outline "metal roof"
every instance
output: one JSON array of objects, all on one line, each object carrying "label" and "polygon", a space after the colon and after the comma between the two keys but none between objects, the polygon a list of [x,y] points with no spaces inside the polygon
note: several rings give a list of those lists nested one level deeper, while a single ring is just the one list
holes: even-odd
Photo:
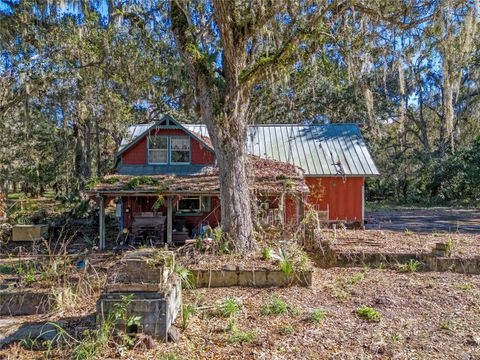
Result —
[{"label": "metal roof", "polygon": [[[247,148],[249,153],[260,157],[295,164],[305,170],[305,175],[338,176],[372,176],[380,174],[368,150],[359,128],[356,124],[332,124],[310,125],[274,124],[270,125],[249,125]],[[122,144],[122,148],[133,141],[156,123],[130,126],[128,131],[129,135]],[[189,130],[206,137],[210,136],[205,125],[195,124],[181,124]]]}]

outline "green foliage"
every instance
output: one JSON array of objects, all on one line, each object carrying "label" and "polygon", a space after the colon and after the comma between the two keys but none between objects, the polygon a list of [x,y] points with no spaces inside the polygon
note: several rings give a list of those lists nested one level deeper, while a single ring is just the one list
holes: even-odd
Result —
[{"label": "green foliage", "polygon": [[128,181],[123,187],[127,190],[133,190],[142,185],[146,185],[155,186],[159,185],[159,181],[156,179],[149,176],[137,176]]},{"label": "green foliage", "polygon": [[85,330],[82,334],[81,340],[74,338],[59,325],[54,323],[50,323],[56,328],[57,332],[46,354],[47,359],[51,350],[51,346],[56,343],[68,348],[71,352],[70,359],[81,360],[91,360],[101,357],[106,351],[110,344],[115,344],[116,350],[123,354],[125,350],[133,345],[133,339],[124,331],[118,329],[122,326],[127,327],[134,324],[138,324],[140,317],[129,317],[127,311],[134,295],[122,296],[122,301],[115,304],[112,310],[97,329],[93,330]]},{"label": "green foliage", "polygon": [[280,260],[279,265],[280,269],[286,277],[288,282],[290,282],[294,273],[294,264],[292,258],[288,256],[288,255],[284,250],[280,250]]},{"label": "green foliage", "polygon": [[317,324],[321,322],[325,319],[326,314],[325,310],[320,309],[316,309],[310,313],[308,320],[313,323],[315,323]]},{"label": "green foliage", "polygon": [[270,260],[271,258],[271,249],[267,246],[265,246],[262,251],[262,259],[266,261]]},{"label": "green foliage", "polygon": [[357,309],[357,315],[362,318],[369,321],[376,322],[380,321],[381,317],[380,313],[374,309],[366,306],[362,306]]},{"label": "green foliage", "polygon": [[228,328],[231,333],[229,337],[229,341],[232,343],[247,343],[252,342],[255,338],[256,334],[252,329],[251,331],[239,329],[236,325],[234,320],[233,319],[229,321]]},{"label": "green foliage", "polygon": [[217,305],[216,309],[216,313],[225,318],[229,318],[235,315],[240,312],[242,305],[240,301],[234,298],[227,298],[227,299],[223,301],[220,305]]},{"label": "green foliage", "polygon": [[261,309],[261,313],[264,315],[282,315],[286,314],[290,311],[291,307],[284,301],[280,298],[278,296],[274,295],[269,303],[264,304]]},{"label": "green foliage", "polygon": [[399,266],[399,271],[402,272],[414,272],[418,271],[421,265],[421,262],[415,259],[410,259],[408,262]]},{"label": "green foliage", "polygon": [[288,325],[284,325],[280,330],[280,333],[283,335],[289,335],[293,333],[294,333],[295,329],[294,328],[291,324],[286,324]]},{"label": "green foliage", "polygon": [[456,284],[456,286],[457,288],[462,290],[465,291],[469,291],[473,289],[473,285],[470,283],[460,283]]},{"label": "green foliage", "polygon": [[165,203],[165,199],[162,195],[158,195],[158,196],[155,202],[152,207],[152,209],[156,211],[163,207]]},{"label": "green foliage", "polygon": [[188,269],[178,265],[176,265],[175,268],[175,272],[180,278],[182,282],[182,287],[184,288],[191,289],[195,287],[195,279],[193,273]]},{"label": "green foliage", "polygon": [[193,304],[185,304],[183,305],[182,306],[182,329],[185,330],[187,329],[192,317],[197,314],[198,308]]}]

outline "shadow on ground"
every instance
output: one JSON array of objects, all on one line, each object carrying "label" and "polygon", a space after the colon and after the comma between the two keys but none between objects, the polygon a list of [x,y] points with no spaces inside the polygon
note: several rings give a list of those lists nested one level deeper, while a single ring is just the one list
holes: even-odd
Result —
[{"label": "shadow on ground", "polygon": [[414,232],[425,232],[429,233],[436,232],[452,232],[480,234],[480,210],[476,209],[442,208],[430,208],[428,209],[397,209],[367,212],[365,217],[366,221],[365,229],[381,229],[395,231],[404,231],[407,229]]}]

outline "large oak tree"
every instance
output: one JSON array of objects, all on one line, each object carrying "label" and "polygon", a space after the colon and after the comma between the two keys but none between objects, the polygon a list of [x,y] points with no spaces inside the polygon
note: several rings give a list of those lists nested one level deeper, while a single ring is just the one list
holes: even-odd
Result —
[{"label": "large oak tree", "polygon": [[[407,3],[392,1],[370,2],[366,5],[360,1],[320,1],[218,0],[194,2],[170,0],[171,26],[181,57],[186,65],[193,83],[202,118],[207,127],[214,146],[220,171],[222,222],[223,229],[232,239],[237,251],[251,250],[257,247],[253,234],[250,198],[245,167],[247,131],[250,112],[250,93],[254,87],[267,79],[275,79],[293,66],[299,66],[312,55],[326,51],[327,44],[336,42],[343,30],[353,30],[341,25],[356,16],[365,16],[373,20],[387,21],[395,26],[411,26],[425,20],[431,15],[411,10]],[[408,14],[410,22],[403,21]]]}]

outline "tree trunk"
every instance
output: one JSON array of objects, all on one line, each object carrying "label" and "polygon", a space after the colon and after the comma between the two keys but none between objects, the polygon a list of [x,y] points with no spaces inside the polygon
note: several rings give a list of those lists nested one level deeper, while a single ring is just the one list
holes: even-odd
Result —
[{"label": "tree trunk", "polygon": [[221,221],[223,230],[232,241],[235,250],[239,252],[249,250],[256,249],[257,245],[253,237],[253,227],[251,219],[251,213],[250,194],[247,179],[247,175],[245,166],[246,160],[245,146],[232,141],[224,143],[217,148],[217,159],[219,170],[220,189],[221,201]]}]

